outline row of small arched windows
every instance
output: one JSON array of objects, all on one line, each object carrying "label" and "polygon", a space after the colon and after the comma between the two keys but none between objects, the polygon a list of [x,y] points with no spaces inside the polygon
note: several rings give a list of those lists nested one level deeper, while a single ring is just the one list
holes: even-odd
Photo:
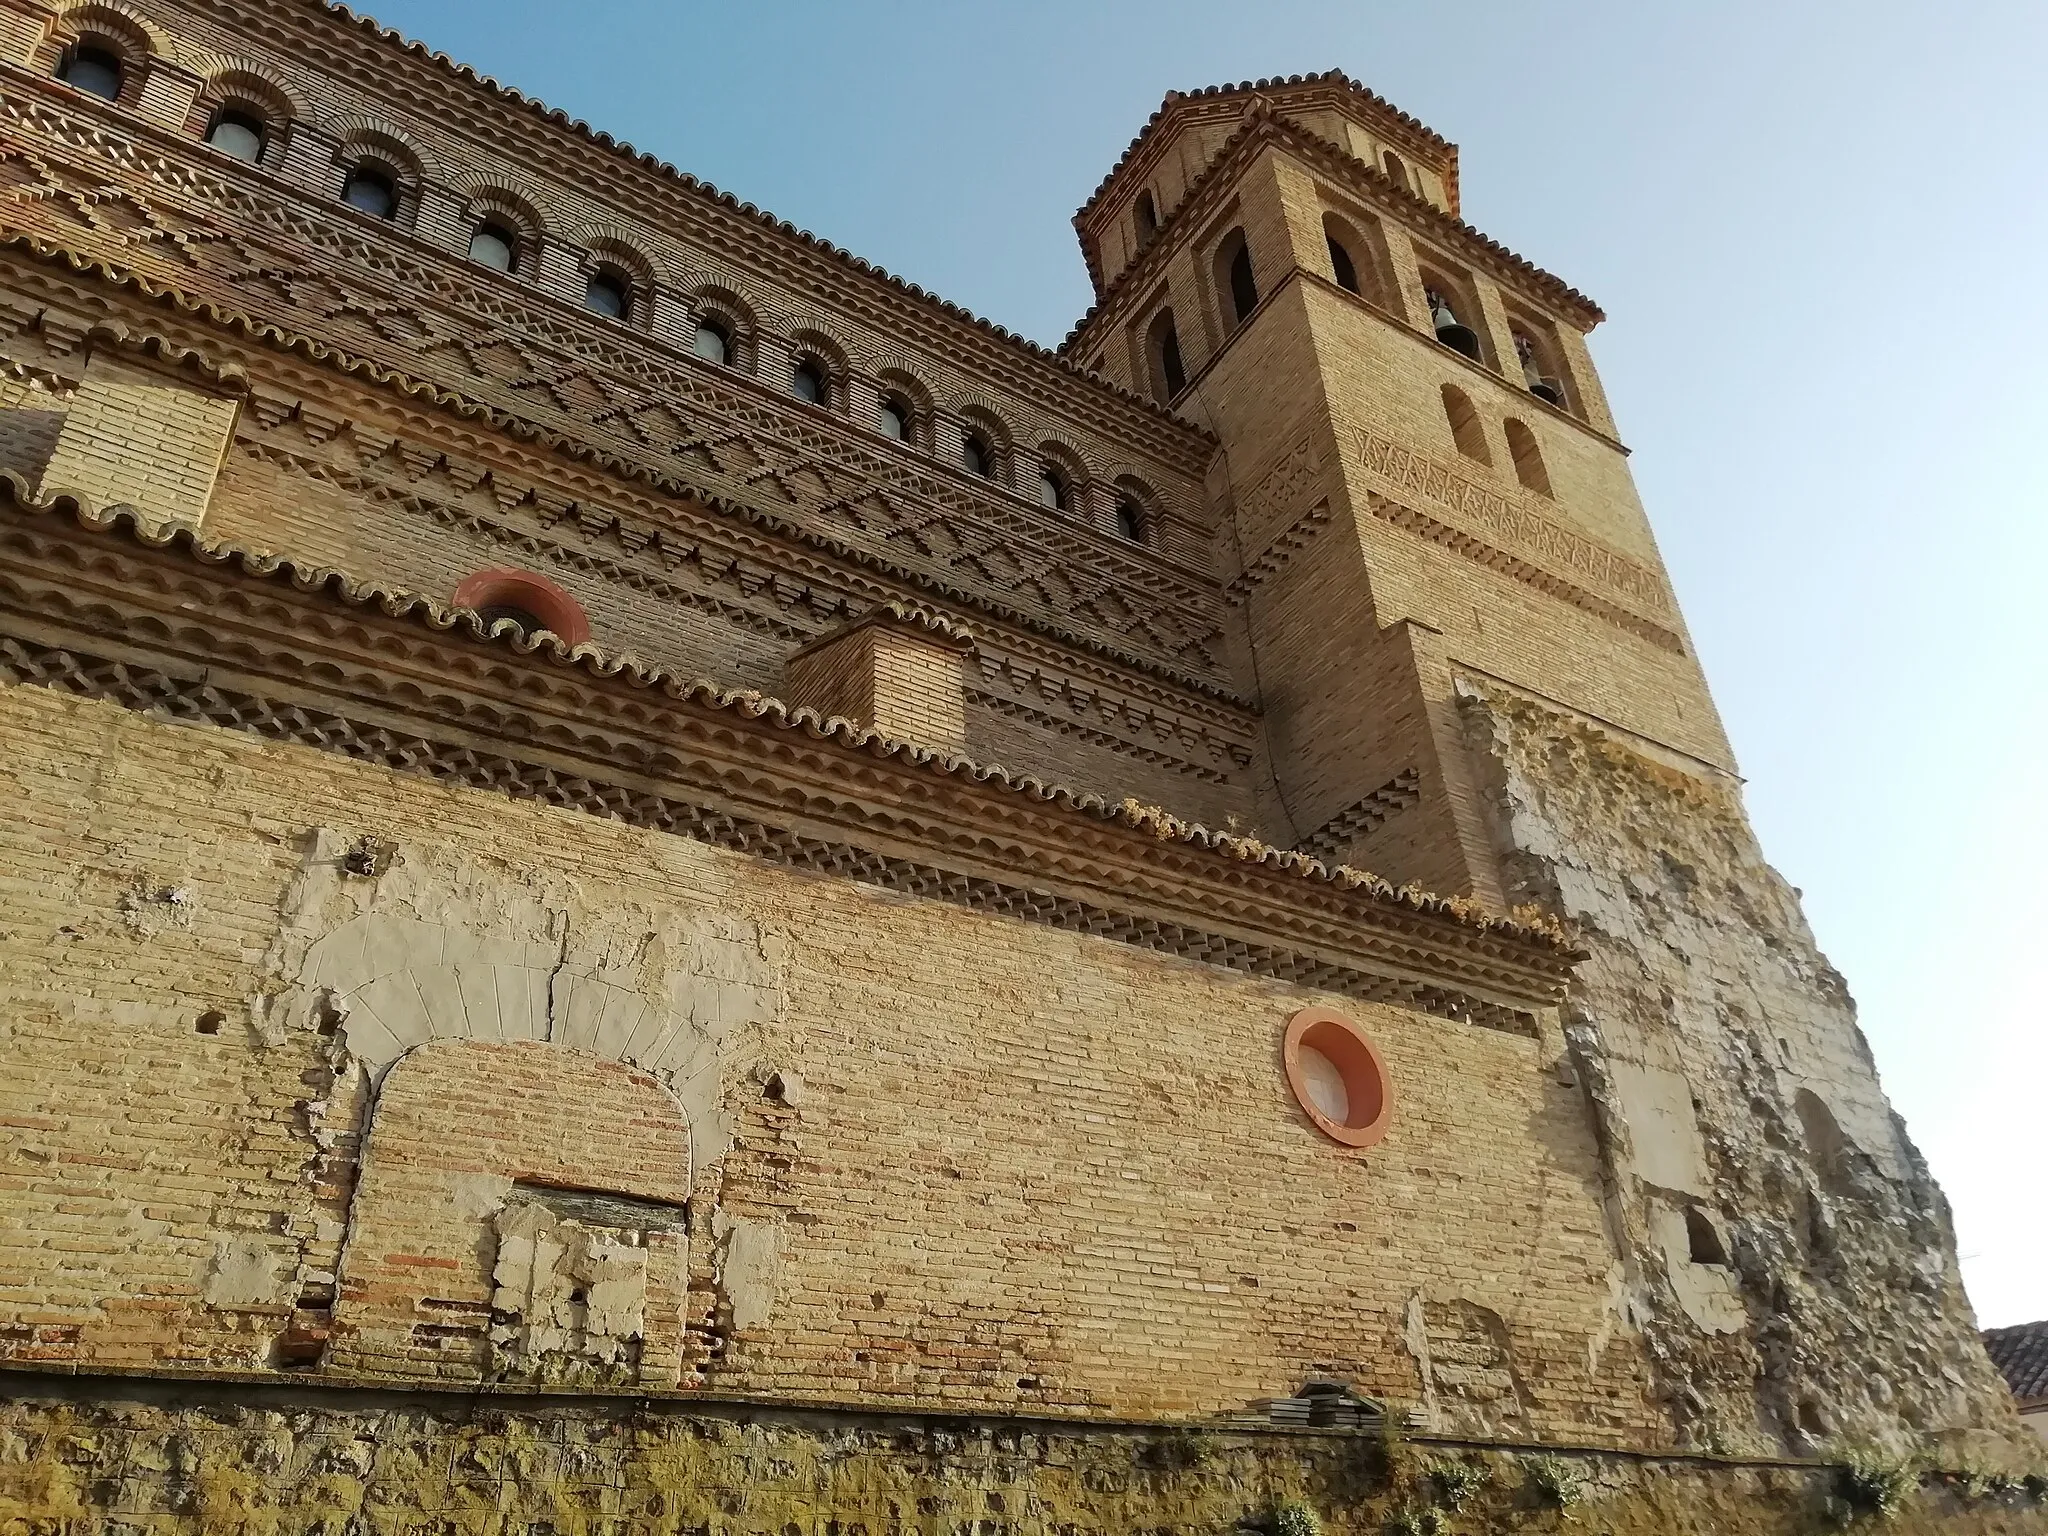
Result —
[{"label": "row of small arched windows", "polygon": [[[276,129],[262,106],[237,98],[221,103],[206,120],[202,138],[214,148],[253,165],[263,163]],[[57,60],[56,77],[77,89],[109,101],[121,101],[130,73],[118,48],[87,35],[64,50]],[[360,155],[345,167],[338,195],[344,204],[371,218],[396,222],[403,205],[405,177],[371,155]],[[477,264],[508,274],[521,274],[532,259],[531,241],[504,215],[488,212],[471,227],[466,254]],[[623,264],[598,256],[586,265],[583,304],[588,311],[613,321],[632,322],[643,286]],[[933,447],[928,410],[920,410],[907,390],[883,389],[869,425],[881,435],[914,448]],[[1005,482],[1007,456],[996,431],[970,424],[961,432],[958,468],[979,479]],[[741,365],[738,328],[727,319],[709,312],[697,316],[691,345],[696,357],[727,368]],[[799,353],[792,362],[788,389],[797,399],[822,408],[834,408],[832,370],[821,358]],[[1035,499],[1046,509],[1072,515],[1082,510],[1079,476],[1047,458],[1039,469]],[[1151,542],[1154,522],[1146,496],[1118,487],[1112,514],[1117,533],[1131,542]],[[1243,258],[1245,283],[1250,284],[1249,255]]]}]

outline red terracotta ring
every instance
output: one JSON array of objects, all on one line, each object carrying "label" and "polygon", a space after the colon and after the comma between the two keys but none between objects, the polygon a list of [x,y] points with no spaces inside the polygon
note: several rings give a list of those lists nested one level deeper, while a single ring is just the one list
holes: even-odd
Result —
[{"label": "red terracotta ring", "polygon": [[1357,1022],[1331,1008],[1315,1006],[1302,1009],[1289,1020],[1283,1043],[1283,1062],[1289,1085],[1305,1113],[1325,1135],[1345,1146],[1363,1148],[1379,1143],[1388,1129],[1395,1095],[1382,1057]]},{"label": "red terracotta ring", "polygon": [[453,602],[456,607],[480,610],[501,606],[526,610],[571,648],[590,639],[591,628],[587,617],[575,599],[557,584],[533,572],[512,568],[480,570],[463,580],[454,593]]}]

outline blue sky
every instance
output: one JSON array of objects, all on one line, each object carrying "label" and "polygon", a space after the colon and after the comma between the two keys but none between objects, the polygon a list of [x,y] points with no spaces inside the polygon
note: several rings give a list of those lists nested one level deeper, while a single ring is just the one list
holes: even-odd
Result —
[{"label": "blue sky", "polygon": [[1168,89],[1340,66],[1462,146],[1464,213],[1481,229],[1595,297],[1612,317],[1592,340],[1640,485],[1749,783],[1749,805],[1771,858],[1799,888],[1823,947],[1851,982],[1886,1085],[1956,1208],[1966,1278],[1985,1326],[2048,1318],[2048,1031],[2044,1031],[2048,859],[2048,309],[2048,8],[2036,0],[1548,3],[1141,0],[716,6],[632,0],[378,0],[377,18],[1031,338],[1055,345],[1090,299],[1068,220]]}]

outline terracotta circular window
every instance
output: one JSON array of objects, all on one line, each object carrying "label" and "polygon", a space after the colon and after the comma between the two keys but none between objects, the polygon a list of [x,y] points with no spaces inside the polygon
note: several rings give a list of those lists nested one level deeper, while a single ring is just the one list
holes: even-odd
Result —
[{"label": "terracotta circular window", "polygon": [[464,580],[454,592],[454,606],[476,610],[488,626],[500,618],[510,618],[529,631],[543,627],[572,647],[590,639],[590,624],[579,604],[561,586],[534,573],[513,569],[479,571]]},{"label": "terracotta circular window", "polygon": [[1381,1056],[1360,1027],[1349,1018],[1327,1007],[1308,1007],[1295,1014],[1286,1028],[1282,1055],[1288,1081],[1303,1110],[1322,1132],[1346,1146],[1367,1147],[1376,1144],[1388,1129],[1393,1101],[1392,1088]]}]

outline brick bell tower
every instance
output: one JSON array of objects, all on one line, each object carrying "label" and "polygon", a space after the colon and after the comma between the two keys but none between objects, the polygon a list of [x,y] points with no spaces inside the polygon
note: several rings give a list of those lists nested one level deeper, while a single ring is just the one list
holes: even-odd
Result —
[{"label": "brick bell tower", "polygon": [[[1457,147],[1340,73],[1170,95],[1075,219],[1098,299],[1067,341],[1066,354],[1214,431],[1221,445],[1208,475],[1219,571],[1239,620],[1240,667],[1262,709],[1272,773],[1260,829],[1273,841],[1496,907],[1532,902],[1563,918],[1585,953],[1564,1012],[1558,1081],[1583,1089],[1600,1141],[1617,1299],[1650,1337],[1655,1388],[1681,1437],[1707,1447],[1767,1440],[1809,1453],[1840,1433],[1896,1437],[1903,1423],[1964,1440],[1998,1420],[1941,1197],[1885,1098],[1846,991],[1748,827],[1729,746],[1674,599],[1585,340],[1603,314],[1593,302],[1460,219]],[[1901,1261],[1929,1277],[1911,1298],[1884,1278]]]},{"label": "brick bell tower", "polygon": [[1335,74],[1171,96],[1075,220],[1099,300],[1066,344],[1074,358],[1212,428],[1225,447],[1212,472],[1212,504],[1228,510],[1217,537],[1270,734],[1276,821],[1300,845],[1419,885],[1502,901],[1505,888],[1458,741],[1458,677],[1486,680],[1605,726],[1692,774],[1726,779],[1732,756],[1677,610],[1584,339],[1603,315],[1591,301],[1459,220],[1457,148],[1346,77]]}]

